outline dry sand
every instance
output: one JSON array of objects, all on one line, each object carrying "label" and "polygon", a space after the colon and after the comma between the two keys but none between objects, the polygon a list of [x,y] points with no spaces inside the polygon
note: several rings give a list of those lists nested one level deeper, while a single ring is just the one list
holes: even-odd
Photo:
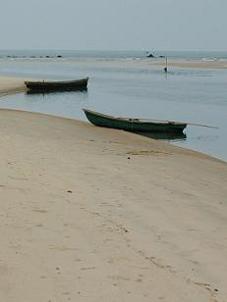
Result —
[{"label": "dry sand", "polygon": [[26,91],[26,87],[24,83],[24,79],[17,77],[19,78],[13,77],[0,76],[0,97],[4,95],[13,94],[19,92]]},{"label": "dry sand", "polygon": [[89,301],[95,302],[114,301],[219,302],[227,302],[227,185],[227,164],[199,153],[189,151],[143,137],[121,131],[95,127],[87,123],[38,114],[7,110],[0,110],[0,188],[1,194],[0,213],[1,217],[0,224],[1,247],[0,252],[0,301],[9,302],[42,302]]}]

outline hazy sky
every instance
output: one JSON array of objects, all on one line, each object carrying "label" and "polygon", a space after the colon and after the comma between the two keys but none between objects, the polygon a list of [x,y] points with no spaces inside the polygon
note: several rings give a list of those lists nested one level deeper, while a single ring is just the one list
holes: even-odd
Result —
[{"label": "hazy sky", "polygon": [[1,39],[0,49],[70,49],[87,50],[92,49],[105,50],[109,49],[130,50],[151,50],[155,49],[168,50],[189,50],[193,49],[208,50],[227,50],[227,0],[0,0],[1,7],[0,14],[0,33]]}]

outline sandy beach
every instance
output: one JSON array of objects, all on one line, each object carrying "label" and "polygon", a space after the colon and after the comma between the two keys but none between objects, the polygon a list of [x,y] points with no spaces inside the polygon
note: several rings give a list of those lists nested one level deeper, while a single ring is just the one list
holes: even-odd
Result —
[{"label": "sandy beach", "polygon": [[[0,114],[0,160],[1,164],[0,177],[1,202],[0,209],[1,220],[0,225],[1,238],[0,261],[0,301],[9,302],[112,301],[226,302],[227,292],[227,237],[226,232],[227,210],[227,163],[203,154],[184,149],[127,132],[96,127],[84,122],[34,113],[1,109]],[[5,93],[14,89],[24,89],[22,80],[12,79],[3,83],[1,78],[0,90]]]},{"label": "sandy beach", "polygon": [[42,115],[22,112],[2,110],[1,114],[1,201],[1,283],[0,297],[4,301],[118,301],[196,301],[225,301],[227,272],[226,258],[227,250],[226,225],[227,164],[200,154],[180,149],[124,132],[97,128],[85,123]]}]

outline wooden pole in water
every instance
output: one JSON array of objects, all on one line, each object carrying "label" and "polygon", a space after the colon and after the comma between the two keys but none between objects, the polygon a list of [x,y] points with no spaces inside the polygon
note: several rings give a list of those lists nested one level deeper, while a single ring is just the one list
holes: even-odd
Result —
[{"label": "wooden pole in water", "polygon": [[166,74],[168,70],[167,65],[167,56],[165,57],[166,63],[166,65],[164,69],[164,71]]}]

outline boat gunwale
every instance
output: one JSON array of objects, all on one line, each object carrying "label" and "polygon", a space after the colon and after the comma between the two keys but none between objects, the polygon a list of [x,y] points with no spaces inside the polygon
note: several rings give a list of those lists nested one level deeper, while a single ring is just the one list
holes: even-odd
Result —
[{"label": "boat gunwale", "polygon": [[91,114],[99,116],[105,118],[110,119],[114,121],[118,120],[120,121],[124,121],[134,123],[155,124],[172,125],[183,126],[187,127],[187,123],[171,121],[167,120],[146,119],[134,118],[121,117],[117,117],[101,113],[87,109],[83,108],[82,110],[86,113],[87,112]]},{"label": "boat gunwale", "polygon": [[65,81],[52,80],[44,81],[46,80],[41,81],[37,81],[33,80],[31,81],[27,80],[29,81],[24,81],[24,82],[26,86],[29,85],[50,85],[48,84],[53,85],[51,84],[58,85],[67,85],[79,83],[78,84],[81,82],[88,82],[89,78],[90,77],[85,77],[87,78],[84,78],[76,80],[63,80]]}]

